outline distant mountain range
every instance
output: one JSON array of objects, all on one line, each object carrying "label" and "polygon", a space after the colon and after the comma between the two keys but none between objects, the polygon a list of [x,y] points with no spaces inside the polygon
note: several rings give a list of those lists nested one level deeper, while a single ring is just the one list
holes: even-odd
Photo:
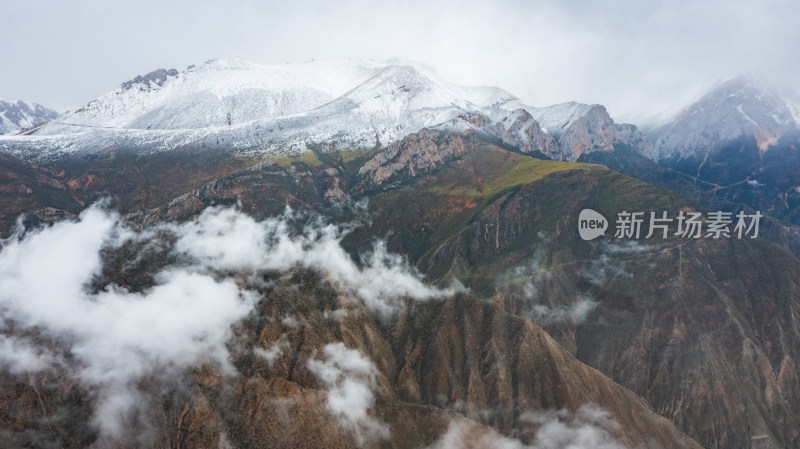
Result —
[{"label": "distant mountain range", "polygon": [[[136,154],[150,154],[182,148],[229,151],[244,157],[289,157],[310,152],[363,154],[387,147],[423,129],[484,133],[522,152],[562,161],[601,161],[642,180],[652,176],[653,167],[637,171],[630,169],[631,162],[612,164],[609,158],[619,159],[618,148],[625,148],[692,182],[692,188],[738,204],[761,209],[788,224],[800,224],[800,175],[793,169],[797,155],[800,96],[791,90],[777,88],[757,77],[737,77],[719,85],[663,126],[641,130],[632,124],[616,123],[603,106],[571,102],[547,107],[528,106],[512,94],[498,87],[464,87],[442,80],[429,68],[405,61],[339,60],[265,66],[238,59],[214,60],[183,70],[161,69],[131,79],[114,90],[61,117],[39,106],[17,109],[34,111],[13,123],[28,130],[0,138],[0,151],[27,160],[52,160],[84,155],[100,156],[122,150]],[[48,122],[32,127],[41,118]]]},{"label": "distant mountain range", "polygon": [[568,103],[545,107],[531,107],[508,92],[496,87],[463,87],[444,81],[422,65],[407,62],[362,60],[311,61],[306,63],[265,66],[235,59],[210,61],[183,71],[160,69],[123,83],[120,87],[57,119],[57,113],[38,105],[0,103],[6,108],[4,121],[8,129],[28,128],[45,120],[50,122],[25,132],[26,137],[10,137],[0,140],[0,150],[26,158],[47,158],[65,154],[95,152],[117,147],[130,147],[142,152],[164,151],[187,145],[223,146],[257,154],[297,154],[315,147],[328,151],[361,150],[383,147],[423,128],[446,125],[461,116],[477,113],[486,117],[477,128],[503,135],[513,144],[528,151],[538,151],[554,159],[573,161],[593,151],[612,151],[614,144],[624,144],[655,160],[683,160],[741,137],[753,137],[761,153],[799,128],[800,96],[786,89],[780,90],[754,78],[739,77],[719,85],[664,126],[642,132],[633,125],[615,123],[602,105]]},{"label": "distant mountain range", "polygon": [[715,197],[761,210],[787,224],[800,224],[800,114],[800,98],[795,91],[777,88],[757,78],[738,77],[721,84],[691,105],[666,126],[649,131],[654,140],[654,155],[661,166],[679,173],[698,189],[712,193]]},{"label": "distant mountain range", "polygon": [[683,111],[669,123],[652,131],[655,142],[656,158],[661,159],[685,159],[701,154],[742,137],[754,137],[759,149],[762,153],[788,133],[796,132],[800,123],[800,96],[786,88],[782,91],[757,78],[737,77],[721,84],[713,89]]},{"label": "distant mountain range", "polygon": [[186,145],[223,146],[257,154],[298,154],[316,146],[325,147],[326,151],[367,150],[387,145],[423,128],[444,124],[464,114],[480,113],[504,129],[519,110],[524,110],[537,120],[536,130],[517,122],[529,136],[520,135],[516,141],[558,159],[574,160],[584,152],[610,148],[616,142],[642,138],[630,125],[616,125],[602,106],[571,103],[543,108],[534,108],[523,104],[514,95],[495,87],[463,87],[441,80],[431,71],[417,64],[363,60],[326,61],[270,66],[263,66],[238,60],[212,60],[182,71],[160,69],[124,83],[117,89],[58,119],[25,133],[27,137],[14,137],[0,141],[0,149],[24,158],[44,158],[73,153],[95,152],[113,147],[133,147],[142,152],[163,151]]},{"label": "distant mountain range", "polygon": [[0,97],[0,135],[31,127],[54,119],[58,117],[59,113],[51,109],[36,103],[28,103],[21,100],[14,102],[5,100]]}]

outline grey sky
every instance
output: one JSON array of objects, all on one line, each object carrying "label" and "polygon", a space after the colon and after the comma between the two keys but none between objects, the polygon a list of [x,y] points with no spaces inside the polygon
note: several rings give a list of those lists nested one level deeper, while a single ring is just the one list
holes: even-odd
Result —
[{"label": "grey sky", "polygon": [[614,117],[639,123],[646,116],[681,107],[711,85],[743,71],[756,71],[797,86],[800,51],[796,50],[800,37],[800,2],[789,0],[745,1],[565,1],[457,1],[415,0],[378,4],[374,1],[294,1],[290,2],[149,0],[134,2],[95,0],[2,0],[0,11],[3,29],[3,49],[0,55],[0,98],[32,100],[62,110],[76,108],[137,75],[161,67],[180,69],[209,59],[238,56],[259,63],[279,63],[342,57],[404,58],[423,62],[437,69],[443,78],[464,84],[487,84],[501,86],[537,107],[570,100],[605,104]]}]

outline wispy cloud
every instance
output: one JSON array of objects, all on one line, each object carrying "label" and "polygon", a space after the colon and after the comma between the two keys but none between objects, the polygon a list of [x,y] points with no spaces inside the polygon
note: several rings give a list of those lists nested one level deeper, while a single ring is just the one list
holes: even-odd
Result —
[{"label": "wispy cloud", "polygon": [[45,352],[41,349],[26,341],[0,334],[0,366],[4,366],[13,374],[17,374],[40,371],[55,362],[54,356]]},{"label": "wispy cloud", "polygon": [[363,263],[360,267],[340,245],[346,228],[313,220],[303,227],[296,223],[294,215],[290,209],[282,216],[257,222],[252,218],[233,209],[215,208],[205,209],[195,222],[171,226],[178,239],[175,246],[177,251],[193,258],[197,263],[219,270],[235,271],[284,270],[299,266],[321,271],[341,288],[358,296],[371,312],[388,319],[398,310],[399,304],[395,299],[404,296],[420,299],[427,299],[451,295],[457,288],[441,289],[431,287],[421,282],[419,273],[400,255],[389,253],[383,241],[377,241],[371,252],[363,257]]},{"label": "wispy cloud", "polygon": [[[554,288],[554,274],[545,258],[550,240],[545,234],[540,233],[539,240],[536,245],[532,256],[528,261],[510,269],[505,273],[498,277],[497,287],[501,290],[501,295],[511,295],[519,309],[518,313],[542,326],[564,323],[576,325],[584,321],[599,304],[588,292],[575,292],[561,288]],[[563,303],[554,303],[553,298],[568,301]]]},{"label": "wispy cloud", "polygon": [[326,404],[329,410],[338,417],[342,426],[353,432],[359,444],[363,446],[365,442],[389,438],[390,434],[388,426],[369,414],[375,403],[376,378],[377,370],[370,360],[357,350],[346,348],[343,343],[327,344],[323,349],[324,360],[312,358],[307,363],[308,369],[317,376],[327,390]]},{"label": "wispy cloud", "polygon": [[519,419],[521,425],[536,425],[536,430],[529,443],[524,443],[519,439],[505,436],[488,427],[481,426],[474,422],[463,418],[451,420],[447,430],[429,449],[471,449],[476,448],[523,449],[618,449],[625,448],[610,433],[619,426],[603,409],[593,405],[584,405],[573,413],[566,410],[524,413]]},{"label": "wispy cloud", "polygon": [[[17,234],[2,243],[0,254],[0,317],[15,328],[64,345],[78,363],[68,367],[85,387],[96,392],[94,421],[104,436],[120,435],[130,413],[147,406],[136,388],[136,380],[156,371],[168,373],[205,362],[215,364],[229,374],[235,374],[225,344],[231,336],[231,325],[246,317],[260,297],[247,283],[248,275],[265,270],[288,270],[300,266],[320,271],[324,277],[361,300],[370,311],[388,320],[400,307],[400,296],[424,299],[446,296],[448,291],[427,286],[402,258],[388,253],[380,243],[360,267],[339,245],[342,229],[315,221],[295,231],[291,214],[259,222],[234,209],[210,208],[195,220],[182,224],[162,224],[137,233],[123,224],[117,214],[92,206],[76,219]],[[112,257],[122,245],[136,243],[144,251],[167,251],[166,265],[153,274],[153,286],[128,286],[108,283],[98,291],[97,283],[107,257]],[[6,330],[0,333],[0,359],[6,369],[15,374],[46,369],[58,361],[43,348]],[[326,351],[329,360],[317,368],[339,369],[348,377],[360,360],[351,353],[333,347]],[[279,357],[281,348],[273,347],[256,352],[271,364]],[[344,390],[333,389],[345,403],[356,384],[348,383]],[[141,254],[134,254],[131,260],[122,260],[122,267],[144,264]],[[340,365],[341,356],[356,365]],[[371,371],[355,372],[369,378]]]}]

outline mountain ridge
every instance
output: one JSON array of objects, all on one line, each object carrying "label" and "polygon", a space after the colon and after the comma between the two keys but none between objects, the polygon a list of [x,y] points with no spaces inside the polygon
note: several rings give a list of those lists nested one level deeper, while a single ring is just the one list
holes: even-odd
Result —
[{"label": "mountain ridge", "polygon": [[[547,124],[541,131],[557,142],[557,147],[522,139],[518,145],[532,147],[557,159],[572,160],[589,151],[609,151],[615,141],[642,140],[631,124],[617,139],[614,122],[602,106],[571,103],[536,109],[525,105],[515,96],[497,87],[466,87],[443,81],[434,73],[421,65],[404,61],[338,60],[267,66],[234,59],[208,61],[180,72],[173,69],[160,69],[122,83],[118,89],[101,96],[73,112],[33,130],[24,138],[0,140],[0,150],[25,158],[65,157],[90,153],[88,149],[127,146],[145,151],[161,151],[192,144],[214,145],[222,140],[225,146],[264,153],[287,154],[307,151],[311,145],[326,145],[332,151],[355,148],[367,149],[387,145],[423,128],[443,124],[463,114],[482,113],[500,124],[518,109],[526,110]],[[571,108],[571,114],[564,114],[564,108]],[[543,136],[531,136],[540,142]]]},{"label": "mountain ridge", "polygon": [[754,76],[740,75],[715,86],[700,98],[688,106],[668,123],[652,131],[657,159],[683,159],[726,143],[741,137],[755,137],[761,152],[767,151],[770,145],[775,143],[788,132],[797,129],[800,122],[800,104],[796,93],[787,89],[782,90],[771,85],[768,81]]},{"label": "mountain ridge", "polygon": [[26,102],[22,100],[11,101],[0,98],[0,135],[10,133],[27,128],[55,119],[61,114],[54,110],[34,102]]}]

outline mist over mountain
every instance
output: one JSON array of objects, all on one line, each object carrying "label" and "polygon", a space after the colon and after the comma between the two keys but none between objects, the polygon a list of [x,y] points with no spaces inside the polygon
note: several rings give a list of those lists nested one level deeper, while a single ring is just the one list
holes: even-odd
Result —
[{"label": "mist over mountain", "polygon": [[[423,64],[394,60],[346,59],[264,66],[237,58],[132,76],[119,87],[61,116],[46,115],[44,123],[25,121],[23,132],[0,136],[0,438],[13,447],[302,447],[768,448],[800,446],[800,164],[797,95],[754,78],[734,78],[714,88],[661,127],[644,130],[615,120],[604,105],[576,103],[531,106],[500,87],[467,87],[446,81]],[[658,214],[763,213],[758,238],[685,238],[672,220],[663,237],[626,238],[612,228],[591,242],[580,238],[578,216],[586,208],[612,220],[627,211]]]},{"label": "mist over mountain", "polygon": [[673,121],[661,128],[653,131],[657,139],[655,146],[658,159],[675,158],[682,159],[741,137],[754,137],[760,151],[764,152],[784,135],[797,130],[800,122],[800,96],[788,89],[780,90],[770,85],[766,80],[755,77],[740,76],[727,81],[716,87],[679,114]]}]

